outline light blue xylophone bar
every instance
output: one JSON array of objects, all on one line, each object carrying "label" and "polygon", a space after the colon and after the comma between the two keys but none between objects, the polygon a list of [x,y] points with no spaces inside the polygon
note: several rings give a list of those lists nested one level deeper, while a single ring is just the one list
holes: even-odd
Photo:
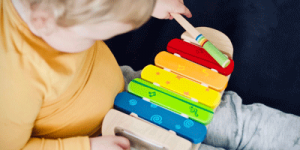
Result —
[{"label": "light blue xylophone bar", "polygon": [[195,144],[197,144],[201,142],[205,139],[207,131],[206,127],[202,124],[186,118],[159,106],[156,105],[150,102],[148,102],[132,94],[125,92],[121,92],[123,93],[119,93],[115,99],[114,105],[115,109],[116,109],[128,114],[133,113],[137,114],[141,118],[159,126],[168,130],[174,131],[177,135],[182,137],[190,141]]}]

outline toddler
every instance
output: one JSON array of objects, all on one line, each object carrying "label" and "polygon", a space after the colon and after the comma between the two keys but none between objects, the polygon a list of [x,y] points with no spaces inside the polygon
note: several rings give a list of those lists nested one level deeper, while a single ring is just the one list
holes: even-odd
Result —
[{"label": "toddler", "polygon": [[129,141],[122,137],[99,137],[102,121],[105,115],[113,106],[114,99],[118,93],[124,90],[124,79],[120,68],[111,52],[102,40],[136,29],[146,22],[152,16],[162,19],[170,19],[169,12],[175,12],[191,17],[191,12],[183,5],[182,0],[52,0],[0,0],[0,104],[0,146],[0,150],[13,149],[37,149],[104,150],[129,149]]},{"label": "toddler", "polygon": [[[140,71],[136,72],[127,66],[120,67],[109,49],[102,40],[136,29],[145,23],[151,16],[161,19],[172,19],[169,13],[179,13],[191,18],[191,13],[184,5],[182,0],[0,0],[0,128],[0,149],[45,149],[58,150],[62,149],[83,150],[121,150],[130,148],[129,142],[126,138],[111,136],[98,136],[101,132],[101,124],[105,115],[113,106],[113,101],[117,94],[125,90],[129,81],[140,76]],[[299,117],[272,109],[261,104],[243,105],[240,97],[235,92],[225,92],[220,105],[216,111],[213,120],[209,126],[207,137],[199,149],[300,149],[300,121]]]}]

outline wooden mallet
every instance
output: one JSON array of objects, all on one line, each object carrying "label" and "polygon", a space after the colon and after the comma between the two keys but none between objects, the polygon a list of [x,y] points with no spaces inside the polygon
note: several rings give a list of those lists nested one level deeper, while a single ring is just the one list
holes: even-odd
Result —
[{"label": "wooden mallet", "polygon": [[204,48],[223,68],[225,68],[230,64],[230,60],[219,50],[209,41],[200,33],[183,17],[180,14],[172,13],[171,14],[176,21],[198,42],[200,46]]}]

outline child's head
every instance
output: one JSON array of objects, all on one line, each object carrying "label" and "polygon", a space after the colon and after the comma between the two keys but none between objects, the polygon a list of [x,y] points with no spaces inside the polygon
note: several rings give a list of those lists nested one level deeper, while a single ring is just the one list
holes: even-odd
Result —
[{"label": "child's head", "polygon": [[[139,27],[147,21],[150,17],[154,8],[156,0],[21,0],[30,10],[30,12],[27,23],[36,35],[42,38],[51,46],[61,51],[74,52],[82,51],[92,45],[95,40],[103,40],[108,39],[116,35],[127,32],[131,30]],[[78,44],[74,48],[72,44]],[[66,46],[73,47],[73,48],[66,48]],[[73,50],[79,47],[82,47],[77,50]],[[80,46],[80,44],[84,44],[85,46]]]},{"label": "child's head", "polygon": [[36,9],[41,9],[46,10],[53,14],[57,24],[63,27],[68,27],[79,24],[100,23],[106,21],[118,21],[130,24],[135,28],[139,27],[148,20],[152,13],[155,1],[151,0],[22,0],[28,2],[30,5],[33,12]]}]

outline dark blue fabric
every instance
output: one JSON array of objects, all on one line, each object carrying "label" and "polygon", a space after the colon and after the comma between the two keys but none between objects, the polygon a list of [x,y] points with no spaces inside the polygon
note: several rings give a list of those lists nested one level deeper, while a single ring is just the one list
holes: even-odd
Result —
[{"label": "dark blue fabric", "polygon": [[[242,97],[244,105],[258,102],[283,111],[289,113],[300,115],[300,14],[300,0],[233,0],[186,0],[185,4],[191,11],[194,17],[187,19],[194,27],[203,26],[212,27],[225,33],[232,41],[234,48],[234,54],[235,68],[228,85],[227,90],[231,90],[236,92]],[[185,30],[174,20],[160,20],[152,18],[145,25],[138,29],[129,33],[118,36],[106,42],[111,49],[120,65],[128,65],[137,70],[143,69],[147,64],[154,64],[154,58],[158,52],[166,50],[167,43],[174,38],[179,38]]]}]

